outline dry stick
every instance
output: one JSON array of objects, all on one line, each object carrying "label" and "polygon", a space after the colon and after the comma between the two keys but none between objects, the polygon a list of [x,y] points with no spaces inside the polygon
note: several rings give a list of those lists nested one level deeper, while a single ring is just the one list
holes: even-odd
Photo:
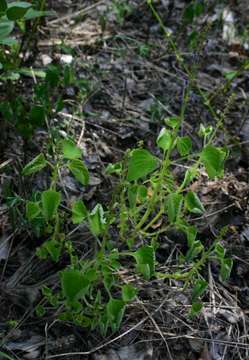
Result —
[{"label": "dry stick", "polygon": [[197,218],[195,218],[189,221],[194,222],[196,222],[194,221],[205,219],[209,217],[213,216],[219,213],[221,213],[227,210],[232,207],[236,206],[236,204],[234,203],[231,204],[223,208],[216,211],[202,216]]},{"label": "dry stick", "polygon": [[49,25],[51,25],[62,22],[69,20],[76,17],[80,15],[86,14],[88,12],[92,10],[96,7],[106,2],[103,0],[101,0],[94,4],[82,9],[75,12],[71,14],[64,16],[48,22]]},{"label": "dry stick", "polygon": [[[190,335],[181,335],[169,336],[169,334],[169,333],[163,331],[162,333],[166,336],[168,336],[166,339],[168,340],[183,339],[191,339],[206,342],[213,342],[217,344],[221,344],[225,346],[225,345],[229,347],[236,347],[247,350],[249,349],[249,345],[244,343],[232,341],[225,340],[213,339],[201,337]],[[155,330],[143,330],[143,332],[151,333],[155,334],[156,333]]]},{"label": "dry stick", "polygon": [[[96,347],[91,350],[84,352],[67,353],[52,355],[48,356],[47,359],[57,358],[61,357],[81,355],[90,355],[103,348],[113,343],[127,335],[131,332],[136,329],[150,319],[150,316],[147,316],[131,328],[119,335],[113,339],[103,344]],[[167,299],[165,299],[157,308],[151,315],[152,316],[160,310],[167,301]]]},{"label": "dry stick", "polygon": [[0,164],[0,170],[7,166],[9,164],[13,161],[13,159],[9,159]]}]

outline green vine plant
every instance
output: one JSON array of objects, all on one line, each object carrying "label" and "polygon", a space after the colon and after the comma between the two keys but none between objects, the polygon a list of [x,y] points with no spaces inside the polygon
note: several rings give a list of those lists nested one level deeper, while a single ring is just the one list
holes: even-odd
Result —
[{"label": "green vine plant", "polygon": [[[33,6],[32,3],[23,1],[12,1],[0,0],[0,69],[3,72],[0,77],[1,80],[5,81],[9,80],[14,81],[18,79],[21,73],[30,73],[29,69],[20,68],[22,60],[20,53],[25,58],[25,52],[28,48],[30,42],[36,33],[40,18],[46,16],[53,15],[53,11],[45,11],[45,0],[38,1],[38,6]],[[17,28],[19,31],[19,37],[15,36]]]},{"label": "green vine plant", "polygon": [[[230,275],[233,263],[227,256],[221,242],[226,230],[222,230],[212,244],[208,247],[198,238],[198,229],[190,221],[192,215],[205,216],[205,208],[196,192],[192,191],[190,185],[199,178],[204,170],[210,179],[224,176],[224,164],[228,154],[226,148],[214,146],[214,140],[217,132],[221,125],[222,118],[217,121],[216,127],[200,125],[198,135],[202,140],[202,148],[198,150],[194,149],[190,136],[181,135],[182,128],[191,88],[194,84],[193,75],[188,72],[190,79],[189,84],[185,90],[182,105],[178,116],[173,116],[166,119],[156,141],[157,148],[161,155],[157,157],[142,145],[127,152],[121,162],[114,164],[109,164],[106,170],[108,175],[118,177],[118,184],[109,205],[96,204],[94,208],[89,209],[82,199],[76,200],[68,210],[64,205],[63,193],[60,187],[60,171],[65,168],[85,188],[89,182],[88,170],[82,158],[82,152],[70,138],[53,141],[53,156],[41,153],[24,167],[22,173],[23,177],[29,177],[41,171],[49,171],[51,175],[50,187],[41,192],[36,192],[32,198],[26,201],[26,217],[35,232],[47,239],[37,250],[37,255],[42,259],[50,259],[56,263],[66,254],[70,262],[59,274],[60,279],[57,289],[43,287],[43,294],[46,301],[41,301],[36,308],[37,315],[42,316],[52,309],[57,312],[59,319],[71,322],[91,330],[98,329],[104,336],[109,330],[118,331],[128,304],[139,296],[139,290],[134,285],[125,283],[121,275],[123,269],[128,269],[147,280],[154,278],[182,280],[184,287],[192,287],[192,307],[189,316],[196,316],[202,309],[201,298],[208,286],[202,272],[209,261],[219,262],[221,280],[226,280]],[[179,270],[167,274],[158,270],[156,255],[160,242],[164,241],[164,234],[173,229],[182,232],[185,236],[188,249],[179,259]],[[85,224],[93,235],[93,247],[91,253],[87,258],[78,253],[72,241],[68,239],[64,229],[70,219],[73,225]],[[181,180],[176,176],[174,170],[179,162],[184,165],[185,171]],[[212,114],[215,112],[202,91],[201,96]],[[178,59],[182,63],[180,54],[173,42],[172,46],[176,52]],[[186,264],[187,270],[182,270],[182,264]],[[114,241],[113,232],[117,235]]]},{"label": "green vine plant", "polygon": [[[80,184],[86,186],[89,181],[89,173],[82,159],[81,150],[69,139],[64,139],[57,144],[57,159],[55,163],[47,160],[44,154],[40,154],[24,167],[22,176],[30,176],[47,167],[51,169],[51,184],[50,188],[36,195],[36,199],[26,203],[26,216],[33,228],[39,227],[48,238],[37,250],[37,255],[42,259],[50,258],[57,263],[65,252],[70,256],[70,263],[60,274],[60,290],[55,294],[47,287],[42,291],[51,305],[56,308],[62,305],[64,310],[60,313],[59,318],[92,329],[99,328],[104,335],[110,327],[115,332],[120,326],[127,303],[136,297],[138,290],[130,284],[124,284],[120,275],[122,269],[130,258],[136,273],[148,280],[152,278],[170,278],[184,281],[186,285],[190,284],[194,285],[192,315],[201,310],[201,304],[197,301],[208,285],[200,273],[209,259],[220,262],[220,273],[223,280],[228,279],[233,262],[225,256],[225,251],[221,243],[222,233],[208,249],[198,239],[197,228],[187,222],[189,214],[205,214],[205,209],[197,194],[189,189],[191,182],[197,178],[204,167],[210,179],[222,176],[224,171],[224,162],[227,156],[226,150],[211,144],[213,129],[202,126],[198,134],[203,138],[203,149],[197,153],[193,153],[191,139],[187,136],[180,136],[179,131],[184,115],[183,109],[181,115],[167,119],[157,139],[157,145],[163,157],[158,158],[146,149],[141,147],[128,151],[122,163],[108,165],[107,172],[119,176],[119,184],[113,198],[112,204],[105,210],[101,204],[97,204],[93,209],[89,210],[82,200],[74,201],[71,210],[71,220],[73,224],[86,224],[96,240],[95,252],[91,258],[83,260],[77,255],[72,242],[68,240],[63,230],[63,223],[67,215],[62,206],[62,193],[58,190],[59,170],[65,166]],[[162,234],[171,229],[177,229],[186,235],[188,250],[181,260],[191,265],[188,271],[179,271],[167,274],[156,271],[156,251]],[[186,171],[181,184],[173,175],[175,152],[186,161],[190,158],[193,163]],[[113,245],[110,228],[114,226],[118,229],[121,242]],[[47,310],[40,304],[36,311],[41,315]],[[160,220],[162,224],[158,230],[154,231],[152,226]],[[142,238],[145,244],[139,246]],[[184,108],[188,100],[186,95]]]}]

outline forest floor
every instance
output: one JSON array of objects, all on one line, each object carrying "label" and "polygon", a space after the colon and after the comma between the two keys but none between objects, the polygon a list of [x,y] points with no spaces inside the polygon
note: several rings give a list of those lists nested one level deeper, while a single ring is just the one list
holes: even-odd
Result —
[{"label": "forest floor", "polygon": [[[139,283],[139,302],[130,305],[119,332],[103,338],[96,332],[91,333],[75,325],[56,320],[56,316],[37,318],[33,309],[41,297],[42,284],[54,285],[56,271],[60,270],[51,262],[38,259],[35,253],[37,244],[28,231],[20,231],[11,224],[8,213],[8,206],[3,197],[5,184],[9,181],[20,195],[27,191],[19,175],[20,168],[42,150],[48,136],[45,130],[37,130],[27,150],[27,144],[11,130],[7,133],[0,165],[0,196],[2,201],[0,209],[0,336],[2,340],[2,350],[14,359],[49,359],[58,354],[58,359],[133,360],[157,359],[192,360],[214,360],[249,359],[249,205],[248,161],[249,149],[249,109],[248,105],[249,77],[248,72],[242,72],[227,85],[227,80],[249,57],[244,30],[249,19],[247,2],[225,2],[210,1],[206,12],[191,25],[183,23],[183,12],[187,2],[179,0],[171,2],[161,0],[154,3],[168,30],[173,32],[180,52],[186,64],[195,66],[197,84],[212,97],[212,103],[218,113],[224,112],[224,123],[215,140],[217,144],[227,146],[230,152],[223,179],[208,180],[205,174],[192,185],[206,207],[206,214],[192,219],[198,227],[202,241],[207,243],[226,225],[229,230],[223,241],[227,253],[234,261],[231,277],[225,282],[220,281],[215,267],[209,265],[206,269],[206,278],[209,284],[200,315],[191,320],[188,315],[191,304],[189,290],[183,291],[179,281],[143,281]],[[120,160],[127,149],[132,148],[142,141],[151,152],[156,152],[155,141],[165,118],[179,114],[188,78],[168,44],[145,1],[133,0],[128,2],[96,1],[51,1],[50,5],[57,13],[57,17],[47,18],[40,29],[36,58],[33,68],[45,68],[48,64],[69,63],[81,83],[67,85],[61,94],[67,106],[50,122],[75,139],[84,152],[84,159],[90,171],[90,185],[85,191],[69,176],[63,177],[63,186],[71,200],[82,197],[91,206],[97,202],[108,203],[113,187],[104,170],[107,164]],[[200,140],[195,134],[201,124],[215,126],[215,121],[198,93],[192,90],[186,111],[183,130],[198,148]],[[186,248],[179,234],[172,234],[171,238],[161,236],[157,259],[163,269],[169,269],[175,266],[178,253]],[[236,38],[228,39],[224,31],[224,8],[233,12]],[[85,230],[76,232],[68,229],[75,242],[83,242],[82,249],[86,254],[89,248],[89,235]],[[193,51],[188,44],[190,33],[194,28],[202,42],[198,51]],[[35,179],[37,189],[43,188],[47,179],[41,176]],[[22,84],[28,91],[31,79],[24,79]]]}]

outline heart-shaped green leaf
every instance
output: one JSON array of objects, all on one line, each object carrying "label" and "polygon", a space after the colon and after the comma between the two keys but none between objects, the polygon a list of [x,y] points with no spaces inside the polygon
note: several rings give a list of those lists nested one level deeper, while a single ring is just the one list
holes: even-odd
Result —
[{"label": "heart-shaped green leaf", "polygon": [[225,151],[219,148],[217,148],[211,145],[207,145],[202,151],[200,155],[200,159],[204,165],[208,174],[209,178],[219,177],[223,176],[224,172],[224,161],[226,157],[226,155]]},{"label": "heart-shaped green leaf", "polygon": [[85,220],[87,218],[88,214],[88,212],[85,205],[82,200],[79,200],[75,202],[72,207],[72,220],[73,224],[78,224]]},{"label": "heart-shaped green leaf", "polygon": [[189,211],[196,214],[203,214],[205,211],[205,209],[201,201],[196,193],[192,191],[189,191],[186,196],[185,199],[185,205],[188,210]]},{"label": "heart-shaped green leaf", "polygon": [[82,161],[78,159],[74,159],[68,163],[68,167],[74,176],[81,184],[86,186],[89,182],[89,175],[88,170]]},{"label": "heart-shaped green leaf", "polygon": [[20,19],[24,17],[24,16],[28,10],[28,9],[32,7],[32,4],[27,2],[20,1],[16,1],[9,4],[8,7],[6,14],[9,20],[11,20],[15,21]]},{"label": "heart-shaped green leaf", "polygon": [[82,156],[80,148],[77,147],[72,140],[68,139],[65,139],[62,143],[63,154],[65,159],[71,159],[69,160],[78,159]]},{"label": "heart-shaped green leaf", "polygon": [[43,169],[47,164],[47,162],[43,154],[40,154],[37,156],[31,161],[23,168],[22,173],[23,176],[27,176],[35,173]]},{"label": "heart-shaped green leaf", "polygon": [[127,177],[128,181],[132,181],[137,180],[146,176],[155,170],[158,166],[158,159],[152,155],[149,151],[142,149],[136,149],[132,151],[132,152],[128,162],[128,172]]},{"label": "heart-shaped green leaf", "polygon": [[42,204],[42,208],[43,214],[47,221],[53,218],[57,212],[57,210],[60,204],[61,198],[61,194],[58,192],[54,190],[48,190],[43,192],[42,193],[41,198]]}]

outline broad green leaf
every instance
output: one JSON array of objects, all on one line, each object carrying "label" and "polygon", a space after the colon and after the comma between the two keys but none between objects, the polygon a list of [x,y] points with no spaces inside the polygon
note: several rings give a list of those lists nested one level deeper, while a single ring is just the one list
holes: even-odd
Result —
[{"label": "broad green leaf", "polygon": [[61,194],[58,192],[54,190],[48,190],[43,192],[42,193],[41,197],[42,205],[42,209],[44,216],[45,217],[47,221],[53,218],[57,212],[59,206],[61,201]]},{"label": "broad green leaf", "polygon": [[162,128],[157,139],[157,143],[158,147],[160,147],[163,151],[167,151],[171,146],[172,142],[172,139],[171,132],[164,127],[165,128]]},{"label": "broad green leaf", "polygon": [[179,153],[181,156],[185,156],[189,154],[192,148],[192,143],[191,139],[187,136],[183,136],[185,137],[178,137],[177,140],[177,149]]},{"label": "broad green leaf", "polygon": [[217,243],[215,247],[215,252],[217,257],[221,262],[224,259],[225,255],[225,250],[221,243]]},{"label": "broad green leaf", "polygon": [[106,309],[107,318],[110,325],[113,331],[117,331],[119,328],[122,321],[125,309],[125,302],[119,299],[115,299],[111,298],[107,304]]},{"label": "broad green leaf", "polygon": [[33,69],[27,68],[23,67],[25,68],[20,68],[18,69],[18,73],[23,75],[26,76],[31,77],[33,78],[34,76],[44,79],[46,75],[45,71],[40,69]]},{"label": "broad green leaf", "polygon": [[91,212],[89,216],[89,222],[90,228],[93,234],[97,236],[101,235],[105,229],[106,227],[106,221],[103,208],[101,204],[97,204]]},{"label": "broad green leaf", "polygon": [[202,151],[200,155],[200,158],[205,167],[208,174],[209,178],[221,177],[224,173],[224,162],[226,155],[226,153],[222,150],[211,145],[207,145]]},{"label": "broad green leaf", "polygon": [[205,8],[204,2],[201,0],[193,0],[185,9],[184,14],[183,16],[185,21],[188,23],[192,23],[194,19],[194,18],[199,16],[204,12]]},{"label": "broad green leaf", "polygon": [[36,10],[30,7],[24,16],[25,21],[26,20],[30,20],[46,16],[55,16],[56,14],[56,12],[52,11],[42,11]]},{"label": "broad green leaf", "polygon": [[77,180],[83,185],[88,185],[89,181],[89,175],[88,170],[82,161],[78,159],[73,159],[75,160],[71,160],[68,164],[68,167],[69,169]]},{"label": "broad green leaf", "polygon": [[68,270],[64,270],[61,274],[61,281],[62,289],[63,293],[67,300],[70,305],[75,303],[81,297],[87,293],[90,283],[88,279],[78,270],[74,269],[66,269]]},{"label": "broad green leaf", "polygon": [[51,257],[54,262],[58,262],[61,254],[61,249],[62,247],[60,242],[53,239],[52,240],[46,241],[43,245]]},{"label": "broad green leaf", "polygon": [[0,44],[3,45],[10,46],[17,45],[18,43],[18,42],[15,38],[11,37],[6,37],[8,38],[5,38],[1,40],[0,39]]},{"label": "broad green leaf", "polygon": [[222,280],[225,281],[229,279],[233,265],[233,260],[229,258],[224,258],[221,262],[220,275]]},{"label": "broad green leaf", "polygon": [[45,77],[46,84],[47,84],[52,88],[56,87],[58,84],[60,80],[60,71],[58,66],[53,65],[49,65],[47,68],[46,73],[46,79]]},{"label": "broad green leaf", "polygon": [[30,7],[32,7],[32,4],[27,2],[17,1],[8,4],[8,8],[6,14],[9,20],[18,20],[24,17],[24,16]]},{"label": "broad green leaf", "polygon": [[199,302],[194,302],[191,307],[190,314],[189,314],[191,318],[192,318],[198,315],[201,311],[203,307],[203,304]]},{"label": "broad green leaf", "polygon": [[137,180],[144,177],[154,171],[158,166],[158,159],[152,155],[149,151],[142,149],[136,149],[132,151],[132,152],[128,162],[128,172],[127,177],[128,181],[132,181]]},{"label": "broad green leaf", "polygon": [[41,170],[45,167],[47,166],[47,162],[43,154],[40,154],[37,156],[31,161],[23,168],[22,173],[23,176],[27,176],[35,173],[40,171]]},{"label": "broad green leaf", "polygon": [[191,247],[188,251],[186,255],[186,260],[189,261],[193,260],[193,259],[203,251],[204,247],[201,242],[200,240],[194,240]]},{"label": "broad green leaf", "polygon": [[185,197],[185,205],[188,211],[189,211],[196,214],[203,214],[205,211],[205,209],[201,201],[196,193],[192,191],[189,191]]},{"label": "broad green leaf", "polygon": [[40,206],[38,202],[34,202],[30,201],[26,203],[26,216],[29,221],[33,220],[33,219],[37,218],[37,217],[41,212]]},{"label": "broad green leaf", "polygon": [[138,185],[131,185],[130,187],[129,185],[128,192],[128,196],[129,206],[130,208],[134,208],[136,206],[137,202],[137,191]]},{"label": "broad green leaf", "polygon": [[187,234],[187,239],[189,248],[191,248],[193,246],[195,239],[196,241],[197,232],[197,228],[194,226],[187,226],[185,230],[186,236]]},{"label": "broad green leaf", "polygon": [[5,12],[7,8],[7,4],[6,0],[0,0],[0,12]]},{"label": "broad green leaf", "polygon": [[172,129],[176,129],[179,125],[181,120],[180,117],[175,116],[171,116],[173,117],[167,118],[165,120],[165,124],[172,128]]},{"label": "broad green leaf", "polygon": [[193,182],[193,179],[197,176],[198,172],[196,168],[194,167],[190,167],[185,173],[184,179],[182,184],[181,187],[182,188],[184,188],[189,185],[192,180]]},{"label": "broad green leaf", "polygon": [[80,148],[77,147],[73,141],[69,139],[65,139],[64,141],[63,139],[62,146],[63,154],[65,159],[71,159],[69,160],[78,159],[80,158],[82,154]]},{"label": "broad green leaf", "polygon": [[128,189],[128,196],[129,204],[130,208],[134,208],[137,204],[138,203],[142,203],[146,200],[147,196],[147,190],[146,186],[142,185],[130,185]]},{"label": "broad green leaf", "polygon": [[10,35],[10,34],[14,28],[14,23],[13,21],[5,20],[1,20],[0,23],[0,40],[3,40]]},{"label": "broad green leaf", "polygon": [[45,122],[45,111],[44,106],[38,105],[34,105],[31,110],[29,115],[29,119],[32,124],[36,126],[42,126]]},{"label": "broad green leaf", "polygon": [[146,279],[150,279],[154,274],[155,270],[155,255],[154,248],[151,246],[143,246],[138,249],[133,255],[135,257],[137,264],[137,270],[143,274]]},{"label": "broad green leaf", "polygon": [[194,302],[204,293],[208,285],[207,281],[199,279],[196,282],[194,287],[192,291],[192,298]]},{"label": "broad green leaf", "polygon": [[172,193],[167,196],[165,205],[165,209],[168,216],[169,222],[172,223],[176,222],[181,210],[183,197],[181,194],[176,193]]},{"label": "broad green leaf", "polygon": [[126,285],[122,286],[122,298],[124,302],[128,302],[134,300],[135,296],[136,298],[137,293],[137,289],[131,285],[129,284],[124,284]]},{"label": "broad green leaf", "polygon": [[88,214],[88,212],[85,205],[82,200],[75,201],[72,207],[72,220],[73,224],[78,224],[85,220],[87,218]]},{"label": "broad green leaf", "polygon": [[194,5],[192,2],[191,4],[190,4],[185,8],[184,15],[183,14],[184,20],[188,23],[194,22],[193,21],[195,15],[194,6]]},{"label": "broad green leaf", "polygon": [[226,79],[231,81],[232,80],[238,76],[239,74],[239,72],[237,71],[229,71],[231,72],[226,72],[224,75]]}]

